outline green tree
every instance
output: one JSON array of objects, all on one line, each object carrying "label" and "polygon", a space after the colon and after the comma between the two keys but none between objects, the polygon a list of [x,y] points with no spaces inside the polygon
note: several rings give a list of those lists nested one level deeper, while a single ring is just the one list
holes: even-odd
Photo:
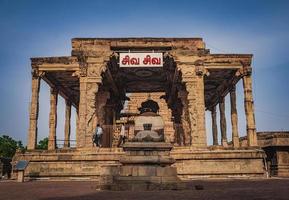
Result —
[{"label": "green tree", "polygon": [[48,148],[48,138],[47,137],[42,140],[40,140],[37,146],[37,149],[47,150]]},{"label": "green tree", "polygon": [[0,136],[0,156],[3,157],[12,158],[14,155],[17,149],[18,149],[23,152],[25,149],[21,141],[17,141],[10,137],[6,135],[2,135],[4,136]]}]

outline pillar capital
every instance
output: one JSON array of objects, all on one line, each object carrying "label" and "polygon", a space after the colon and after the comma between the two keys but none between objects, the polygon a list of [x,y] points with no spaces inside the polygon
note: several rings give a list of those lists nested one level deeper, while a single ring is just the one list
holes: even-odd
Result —
[{"label": "pillar capital", "polygon": [[59,90],[58,89],[56,86],[52,86],[54,87],[50,87],[50,94],[53,95],[57,95]]},{"label": "pillar capital", "polygon": [[41,78],[45,75],[45,71],[41,71],[37,68],[32,68],[31,72],[32,78]]},{"label": "pillar capital", "polygon": [[225,101],[225,97],[224,96],[220,96],[219,99],[219,103],[224,103]]},{"label": "pillar capital", "polygon": [[237,70],[235,74],[237,76],[243,76],[241,77],[246,76],[251,76],[252,72],[252,67],[249,65],[243,65],[243,67]]},{"label": "pillar capital", "polygon": [[65,98],[65,102],[66,106],[71,106],[72,104],[72,102],[70,100],[66,99]]},{"label": "pillar capital", "polygon": [[86,77],[87,75],[87,68],[88,66],[86,60],[87,60],[87,56],[86,56],[80,55],[82,56],[78,56],[78,61],[80,68],[79,73],[75,74],[78,75],[80,77]]},{"label": "pillar capital", "polygon": [[210,74],[208,70],[202,65],[186,65],[182,64],[179,66],[178,67],[182,74],[182,81],[185,82],[191,82],[198,77],[209,76]]}]

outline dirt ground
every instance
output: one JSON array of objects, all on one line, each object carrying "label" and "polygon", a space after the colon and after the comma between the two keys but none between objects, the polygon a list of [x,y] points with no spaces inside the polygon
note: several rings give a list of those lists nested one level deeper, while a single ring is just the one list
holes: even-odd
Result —
[{"label": "dirt ground", "polygon": [[250,199],[254,200],[275,199],[289,200],[289,179],[279,179],[239,180],[226,180],[198,180],[192,181],[192,185],[203,185],[203,190],[195,190],[171,191],[133,191],[100,191],[96,190],[96,182],[70,181],[63,182],[55,181],[35,181],[20,183],[13,181],[0,181],[0,199],[3,200],[82,200],[103,200],[107,199],[111,200],[120,199],[136,199],[145,200],[149,199],[160,200],[169,200],[176,199],[180,200],[185,199],[216,199],[229,200]]}]

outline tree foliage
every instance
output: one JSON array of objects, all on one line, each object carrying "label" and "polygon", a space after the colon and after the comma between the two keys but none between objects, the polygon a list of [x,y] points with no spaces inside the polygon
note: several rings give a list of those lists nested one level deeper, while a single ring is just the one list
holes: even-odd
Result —
[{"label": "tree foliage", "polygon": [[47,150],[48,148],[48,138],[47,137],[42,140],[40,140],[37,146],[37,149]]},{"label": "tree foliage", "polygon": [[6,135],[2,135],[4,136],[0,136],[0,156],[3,157],[12,158],[14,155],[17,149],[18,149],[23,152],[25,149],[21,141],[17,141],[10,137]]}]

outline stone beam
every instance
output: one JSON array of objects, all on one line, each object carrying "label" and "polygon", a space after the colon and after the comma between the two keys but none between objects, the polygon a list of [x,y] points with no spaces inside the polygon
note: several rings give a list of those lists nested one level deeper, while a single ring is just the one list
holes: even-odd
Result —
[{"label": "stone beam", "polygon": [[247,63],[251,63],[252,55],[253,54],[210,54],[206,55],[201,57],[201,58],[204,63],[205,68],[211,69],[210,68],[216,69],[216,68],[220,69],[225,68],[225,69],[230,68],[242,68],[242,63],[246,62]]},{"label": "stone beam", "polygon": [[44,63],[46,64],[42,64],[38,65],[39,70],[46,71],[48,72],[51,71],[55,72],[60,71],[70,71],[75,72],[79,71],[79,65],[78,63],[70,64],[67,65],[59,63],[58,65],[58,63],[54,64],[50,63]]},{"label": "stone beam", "polygon": [[[31,65],[35,67],[36,66],[39,70],[50,71],[55,70],[59,70],[61,71],[66,70],[70,71],[79,70],[79,67],[78,58],[73,56],[68,56],[66,57],[43,57],[31,58]],[[41,69],[42,68],[44,69]]]},{"label": "stone beam", "polygon": [[[203,66],[207,69],[235,69],[242,68],[242,63],[251,63],[252,55],[250,54],[208,54],[202,55],[192,54],[192,52],[188,52],[187,54],[182,55],[178,54],[174,55],[175,61],[179,63],[180,64],[193,64],[197,62],[197,61],[201,61],[203,62]],[[191,53],[192,55],[189,54]]]}]

